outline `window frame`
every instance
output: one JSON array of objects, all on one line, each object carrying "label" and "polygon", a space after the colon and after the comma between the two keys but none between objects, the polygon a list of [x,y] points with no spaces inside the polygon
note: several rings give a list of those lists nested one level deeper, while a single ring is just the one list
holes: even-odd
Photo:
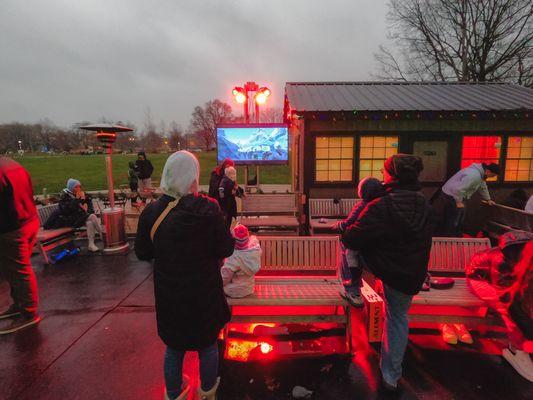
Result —
[{"label": "window frame", "polygon": [[[313,169],[313,186],[319,187],[324,186],[322,187],[335,186],[339,187],[346,186],[353,186],[354,179],[355,173],[355,160],[357,144],[357,134],[353,132],[318,132],[312,134],[313,157],[312,161]],[[335,181],[317,181],[317,170],[316,166],[317,158],[317,139],[320,137],[329,137],[327,138],[336,137],[344,138],[348,137],[353,139],[352,156],[352,163],[351,180],[347,181],[343,180]]]},{"label": "window frame", "polygon": [[[356,166],[357,172],[356,177],[358,183],[361,179],[360,169],[361,157],[361,139],[364,137],[385,137],[383,138],[392,137],[397,137],[396,154],[400,153],[401,141],[402,133],[398,132],[398,133],[393,134],[389,132],[383,133],[385,132],[375,133],[368,133],[364,132],[357,135],[357,148],[356,152],[357,158]],[[364,160],[381,160],[381,158],[366,158],[365,156]],[[375,177],[381,180],[384,177]],[[385,156],[384,161],[389,157]]]},{"label": "window frame", "polygon": [[[505,147],[505,155],[503,161],[500,165],[504,165],[503,166],[501,174],[501,183],[505,185],[525,185],[529,186],[533,185],[533,179],[523,180],[509,181],[505,180],[505,176],[507,172],[507,163],[509,160],[508,156],[509,150],[509,141],[511,137],[519,137],[523,138],[527,137],[533,139],[533,134],[519,133],[507,133],[504,138],[505,142],[501,147]],[[533,164],[533,153],[532,157],[527,160],[531,160],[530,169],[531,170],[531,164]],[[513,158],[510,160],[522,160],[522,158]],[[529,177],[531,173],[530,171]]]}]

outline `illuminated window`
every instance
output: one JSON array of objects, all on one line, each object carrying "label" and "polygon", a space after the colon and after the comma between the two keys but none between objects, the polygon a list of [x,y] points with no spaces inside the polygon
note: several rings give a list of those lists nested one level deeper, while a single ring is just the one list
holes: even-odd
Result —
[{"label": "illuminated window", "polygon": [[348,182],[352,180],[354,145],[354,141],[353,137],[316,137],[316,156],[315,160],[316,182]]},{"label": "illuminated window", "polygon": [[514,136],[508,138],[507,147],[508,145],[505,170],[505,181],[533,181],[533,137],[522,137]]},{"label": "illuminated window", "polygon": [[392,155],[397,154],[398,148],[398,136],[362,136],[360,140],[360,146],[359,179],[371,176],[380,179],[384,178],[381,172],[385,160]]},{"label": "illuminated window", "polygon": [[[464,136],[463,139],[462,147],[461,168],[465,168],[474,163],[499,163],[501,144],[501,137],[497,136]],[[496,181],[497,177],[487,179],[487,181]]]}]

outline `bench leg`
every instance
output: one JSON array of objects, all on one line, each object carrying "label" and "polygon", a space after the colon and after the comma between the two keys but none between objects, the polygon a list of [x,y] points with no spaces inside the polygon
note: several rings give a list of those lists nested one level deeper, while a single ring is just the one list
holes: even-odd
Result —
[{"label": "bench leg", "polygon": [[39,242],[38,245],[39,250],[43,257],[45,266],[50,264],[50,261],[47,252],[44,248],[41,242]]}]

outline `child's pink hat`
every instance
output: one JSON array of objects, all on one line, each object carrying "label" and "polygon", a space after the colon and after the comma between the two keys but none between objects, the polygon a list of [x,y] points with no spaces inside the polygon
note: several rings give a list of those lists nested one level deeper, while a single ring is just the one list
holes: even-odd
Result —
[{"label": "child's pink hat", "polygon": [[240,225],[236,225],[233,229],[233,235],[235,239],[235,249],[240,250],[246,249],[250,238],[249,231],[246,226],[242,225],[238,224]]}]

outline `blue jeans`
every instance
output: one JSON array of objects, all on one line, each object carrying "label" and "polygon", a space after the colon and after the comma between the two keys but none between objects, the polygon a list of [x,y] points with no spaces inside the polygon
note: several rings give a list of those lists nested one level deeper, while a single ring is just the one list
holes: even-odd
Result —
[{"label": "blue jeans", "polygon": [[[164,359],[164,374],[167,393],[169,399],[175,399],[182,393],[182,370],[185,351],[177,350],[167,347]],[[216,341],[213,345],[198,351],[200,363],[200,374],[202,390],[207,391],[211,389],[215,384],[218,376],[218,347]]]},{"label": "blue jeans", "polygon": [[348,249],[341,243],[341,265],[340,272],[344,288],[346,292],[358,295],[360,294],[360,286],[362,286],[362,274],[363,270],[362,259],[358,251],[355,251]]},{"label": "blue jeans", "polygon": [[388,384],[396,385],[402,374],[402,364],[408,341],[408,335],[409,331],[407,314],[411,304],[413,296],[402,293],[384,284],[385,308],[386,313],[385,320],[385,324],[381,350],[380,366],[383,378]]}]

